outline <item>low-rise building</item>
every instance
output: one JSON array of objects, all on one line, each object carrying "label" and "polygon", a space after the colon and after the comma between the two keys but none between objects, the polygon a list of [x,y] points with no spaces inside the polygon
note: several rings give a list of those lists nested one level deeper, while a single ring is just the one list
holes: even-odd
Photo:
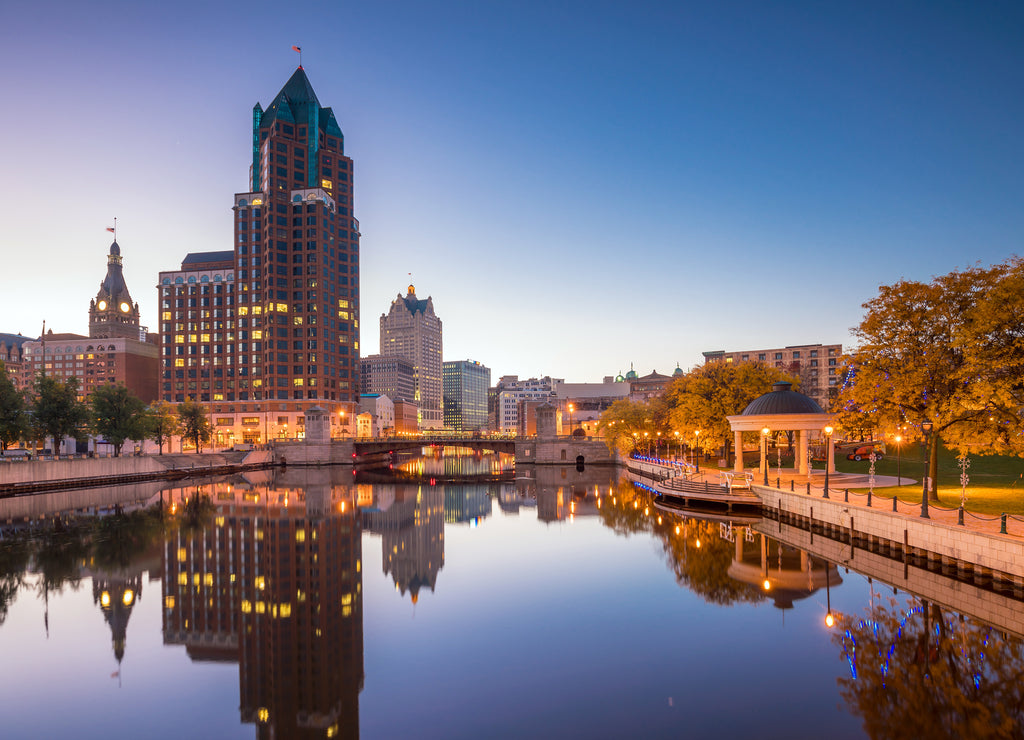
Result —
[{"label": "low-rise building", "polygon": [[[384,394],[361,394],[360,399],[360,412],[357,418],[359,436],[387,436],[395,432],[395,406],[393,401]],[[371,418],[369,429],[369,434],[364,433],[364,417],[368,413]]]},{"label": "low-rise building", "polygon": [[496,386],[496,431],[507,434],[517,434],[520,426],[519,422],[520,402],[525,401],[542,402],[551,398],[554,394],[553,388],[554,384],[564,382],[564,379],[553,379],[548,376],[520,381],[516,375],[501,376]]}]

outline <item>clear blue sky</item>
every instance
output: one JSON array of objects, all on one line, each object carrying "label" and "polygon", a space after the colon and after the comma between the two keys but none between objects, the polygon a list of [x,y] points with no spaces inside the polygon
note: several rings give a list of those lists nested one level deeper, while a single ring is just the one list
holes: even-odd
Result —
[{"label": "clear blue sky", "polygon": [[378,317],[412,278],[421,297],[431,295],[444,324],[445,359],[478,359],[499,374],[549,374],[582,383],[635,368],[642,374],[698,364],[703,349],[746,349],[813,342],[850,342],[850,332],[879,286],[1021,254],[1024,228],[1024,5],[1012,2],[685,3],[635,2],[278,2],[64,2],[8,4],[0,16],[4,149],[0,199],[4,282],[1,331],[38,335],[43,320],[56,331],[87,331],[87,306],[103,278],[112,218],[118,216],[126,279],[149,327],[157,326],[156,273],[176,268],[187,252],[232,249],[231,195],[248,189],[252,105],[269,103],[298,63],[290,46],[301,45],[304,65],[322,104],[334,107],[355,164],[355,208],[362,225],[362,353],[378,350]]}]

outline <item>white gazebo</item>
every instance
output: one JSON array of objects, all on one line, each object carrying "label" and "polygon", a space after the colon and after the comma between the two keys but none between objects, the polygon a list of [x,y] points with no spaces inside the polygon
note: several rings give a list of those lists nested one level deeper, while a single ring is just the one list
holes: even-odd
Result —
[{"label": "white gazebo", "polygon": [[[792,390],[790,382],[778,382],[773,385],[773,390],[752,401],[740,415],[726,417],[735,436],[736,459],[734,469],[738,472],[743,470],[742,431],[758,431],[760,438],[760,457],[759,472],[763,475],[767,469],[767,436],[764,432],[792,431],[796,433],[796,445],[794,471],[802,475],[808,475],[808,453],[810,434],[817,432],[827,437],[824,430],[832,423],[832,416],[826,412],[810,397]],[[834,457],[829,449],[825,453],[829,473],[834,473]],[[826,442],[831,448],[831,438]]]}]

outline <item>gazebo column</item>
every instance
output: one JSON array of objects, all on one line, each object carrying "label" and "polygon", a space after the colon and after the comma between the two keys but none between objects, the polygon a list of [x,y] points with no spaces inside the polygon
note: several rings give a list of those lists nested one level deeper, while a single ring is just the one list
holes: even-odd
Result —
[{"label": "gazebo column", "polygon": [[807,460],[807,456],[809,440],[808,432],[805,430],[799,430],[798,435],[798,452],[799,458],[798,471],[800,475],[808,475]]},{"label": "gazebo column", "polygon": [[742,431],[734,431],[734,443],[735,455],[734,472],[742,472],[744,469],[743,460]]},{"label": "gazebo column", "polygon": [[835,454],[830,435],[827,435],[825,440],[826,450],[826,463],[828,472],[831,474],[835,473]]}]

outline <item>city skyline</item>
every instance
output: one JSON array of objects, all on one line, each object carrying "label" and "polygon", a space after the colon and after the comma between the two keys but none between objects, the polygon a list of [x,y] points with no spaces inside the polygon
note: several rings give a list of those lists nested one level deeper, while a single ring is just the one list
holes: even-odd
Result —
[{"label": "city skyline", "polygon": [[[13,71],[8,90],[24,114],[5,116],[1,135],[13,143],[4,190],[5,256],[10,274],[29,275],[46,254],[45,281],[13,281],[4,295],[5,332],[37,336],[43,321],[56,331],[84,333],[96,264],[108,251],[115,216],[127,283],[150,331],[158,330],[157,273],[187,253],[232,249],[231,194],[244,191],[253,104],[267,102],[266,80],[287,81],[298,63],[290,45],[303,47],[303,64],[320,99],[331,102],[361,176],[356,206],[363,234],[360,356],[378,352],[372,321],[409,282],[444,305],[446,358],[474,357],[500,375],[596,380],[636,367],[641,374],[700,364],[703,350],[851,341],[849,331],[881,284],[923,279],[973,264],[999,262],[1019,251],[1024,215],[1018,178],[1024,149],[1017,135],[1024,12],[1015,5],[947,6],[933,4],[765,7],[746,3],[677,9],[648,4],[487,5],[351,4],[334,23],[311,24],[307,14],[277,18],[270,4],[150,7],[111,2],[90,8],[62,2],[45,21],[23,6],[9,12],[1,55]],[[70,192],[55,216],[49,189]]]}]

